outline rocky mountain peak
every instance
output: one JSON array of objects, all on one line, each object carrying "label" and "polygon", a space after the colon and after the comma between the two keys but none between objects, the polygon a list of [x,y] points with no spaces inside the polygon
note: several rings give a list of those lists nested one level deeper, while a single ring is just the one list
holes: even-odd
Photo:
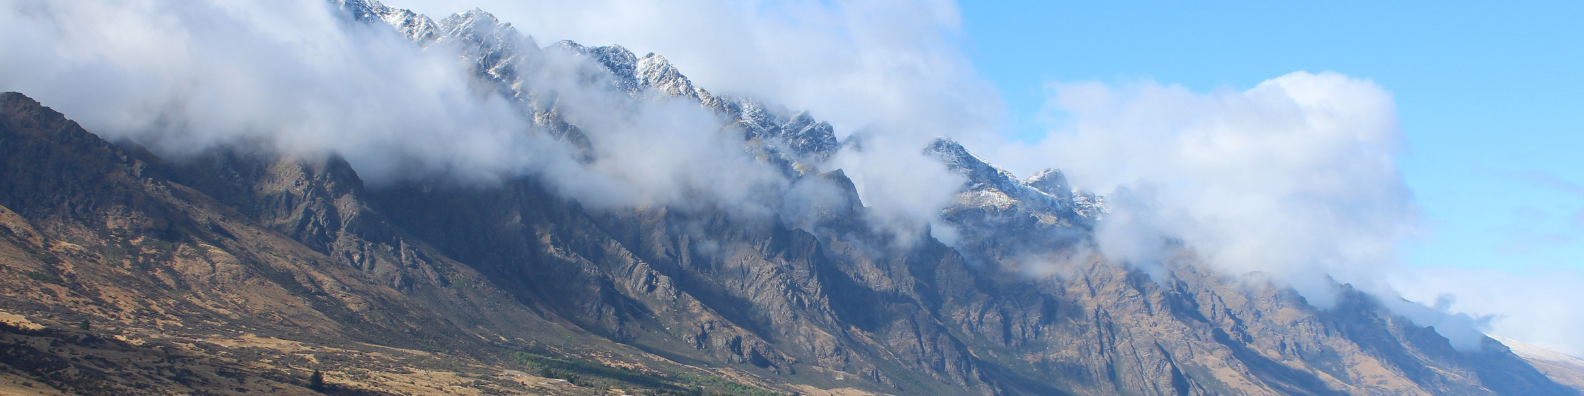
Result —
[{"label": "rocky mountain peak", "polygon": [[637,95],[643,87],[638,80],[637,71],[638,58],[629,50],[619,45],[588,47],[569,40],[562,40],[552,46],[556,48],[585,56],[593,60],[610,72],[614,77],[613,81],[617,88],[631,95]]},{"label": "rocky mountain peak", "polygon": [[742,99],[730,102],[737,111],[738,125],[744,129],[745,137],[774,143],[779,149],[810,162],[819,163],[829,159],[841,148],[841,144],[835,136],[834,129],[829,123],[816,120],[807,110],[788,117],[786,109],[771,109],[764,104],[751,99]]},{"label": "rocky mountain peak", "polygon": [[935,140],[925,149],[925,153],[943,162],[951,170],[967,177],[968,182],[958,200],[960,204],[1006,207],[1013,205],[1046,223],[1088,227],[1109,212],[1105,205],[1103,197],[1086,191],[1073,191],[1062,172],[1054,170],[1040,171],[1026,180],[1020,180],[1010,172],[991,164],[970,152],[958,142],[944,137]]},{"label": "rocky mountain peak", "polygon": [[1015,185],[1016,178],[1009,172],[989,164],[988,162],[970,152],[958,142],[949,138],[941,137],[931,142],[924,151],[947,165],[950,170],[961,173],[969,178],[970,183],[995,187],[1011,186]]},{"label": "rocky mountain peak", "polygon": [[428,17],[406,9],[399,9],[387,6],[377,1],[371,0],[333,0],[333,4],[350,13],[355,20],[367,22],[377,20],[388,24],[396,28],[403,35],[413,41],[425,45],[440,38],[439,26]]},{"label": "rocky mountain peak", "polygon": [[696,99],[710,107],[709,105],[719,100],[705,90],[695,87],[693,83],[663,56],[652,52],[637,60],[635,71],[639,85],[666,95]]},{"label": "rocky mountain peak", "polygon": [[463,50],[469,51],[468,55],[486,58],[503,59],[512,58],[528,48],[537,49],[532,38],[522,35],[509,23],[500,21],[492,14],[479,9],[475,9],[452,15],[441,20],[439,26],[445,37],[461,42]]},{"label": "rocky mountain peak", "polygon": [[839,148],[839,141],[835,138],[834,129],[829,123],[815,120],[808,111],[804,111],[795,116],[783,129],[786,139],[794,150],[800,153],[819,153],[823,158],[827,158]]},{"label": "rocky mountain peak", "polygon": [[1070,199],[1073,192],[1064,173],[1061,170],[1049,169],[1048,168],[1035,173],[1025,180],[1025,184],[1040,191],[1059,198]]}]

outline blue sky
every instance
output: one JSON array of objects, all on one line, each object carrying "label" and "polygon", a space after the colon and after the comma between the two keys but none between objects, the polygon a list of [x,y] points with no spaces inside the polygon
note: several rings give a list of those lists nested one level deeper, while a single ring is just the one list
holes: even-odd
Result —
[{"label": "blue sky", "polygon": [[1046,132],[1038,114],[1050,94],[1047,83],[1093,81],[1117,84],[1151,80],[1204,92],[1220,89],[1247,90],[1262,81],[1296,71],[1334,71],[1375,82],[1394,94],[1408,148],[1399,159],[1404,176],[1430,223],[1429,236],[1405,246],[1405,260],[1414,265],[1501,269],[1521,272],[1544,268],[1584,269],[1584,21],[1584,1],[1506,3],[1482,2],[1252,2],[966,2],[961,3],[969,54],[980,73],[997,84],[1008,107],[1007,127],[1015,139],[1034,140]]}]

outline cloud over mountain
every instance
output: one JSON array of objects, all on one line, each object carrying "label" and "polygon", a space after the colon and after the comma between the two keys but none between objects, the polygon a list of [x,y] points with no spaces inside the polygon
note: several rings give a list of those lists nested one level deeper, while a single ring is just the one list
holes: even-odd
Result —
[{"label": "cloud over mountain", "polygon": [[252,3],[157,1],[128,2],[11,1],[0,14],[6,40],[0,49],[10,54],[0,65],[0,85],[9,90],[28,92],[75,116],[87,127],[113,137],[133,137],[166,153],[188,153],[236,140],[265,139],[289,149],[340,152],[357,160],[372,177],[402,167],[391,160],[421,158],[431,166],[476,170],[492,170],[522,166],[524,148],[534,144],[524,132],[529,126],[500,96],[474,88],[472,77],[453,54],[423,50],[387,27],[348,23],[335,15],[328,1],[308,0]]},{"label": "cloud over mountain", "polygon": [[355,22],[332,2],[317,0],[252,3],[152,0],[136,2],[13,2],[0,13],[7,57],[0,65],[0,89],[28,92],[77,117],[85,126],[114,138],[130,138],[174,158],[222,145],[261,142],[290,152],[340,154],[353,163],[364,177],[376,182],[445,174],[471,184],[530,173],[544,175],[566,193],[595,206],[682,202],[688,194],[706,193],[731,201],[749,201],[752,188],[785,181],[721,134],[726,122],[699,105],[665,97],[635,98],[609,84],[611,77],[590,59],[557,48],[541,49],[533,39],[494,21],[456,20],[453,35],[488,34],[513,58],[506,73],[519,74],[519,90],[554,105],[555,116],[575,121],[584,136],[598,143],[584,164],[575,148],[554,138],[533,118],[545,116],[546,104],[519,103],[477,80],[472,59],[461,55],[461,36],[420,45],[387,25]]},{"label": "cloud over mountain", "polygon": [[1300,72],[1269,80],[1248,91],[1191,92],[1181,87],[1145,83],[1119,88],[1093,83],[1055,85],[1050,108],[1062,122],[1046,139],[1023,153],[1066,169],[1075,184],[1103,191],[1118,190],[1112,197],[1117,214],[1098,231],[1100,246],[1108,255],[1148,267],[1153,249],[1172,239],[1201,253],[1209,263],[1234,274],[1260,271],[1290,283],[1318,306],[1329,306],[1335,295],[1327,276],[1378,293],[1385,285],[1374,284],[1380,267],[1395,262],[1395,245],[1416,231],[1419,214],[1393,160],[1401,139],[1390,94],[1374,84],[1333,73],[1312,74]]},{"label": "cloud over mountain", "polygon": [[[377,181],[441,174],[486,183],[503,175],[540,174],[565,195],[599,207],[688,203],[700,195],[761,210],[763,191],[831,191],[790,188],[788,177],[753,157],[726,131],[729,121],[687,99],[633,95],[614,87],[589,59],[542,44],[565,38],[662,53],[698,84],[722,96],[757,98],[826,119],[847,146],[820,166],[844,171],[881,225],[910,230],[932,229],[949,244],[954,239],[938,218],[963,180],[919,151],[935,137],[949,136],[1026,176],[1045,167],[1063,168],[1073,185],[1109,194],[1114,213],[1096,227],[1095,244],[1110,258],[1149,269],[1165,246],[1186,246],[1227,274],[1263,273],[1300,291],[1312,303],[1326,308],[1337,298],[1333,279],[1391,298],[1404,283],[1383,280],[1399,269],[1396,246],[1419,233],[1421,219],[1393,159],[1402,147],[1392,96],[1374,83],[1333,73],[1292,73],[1243,91],[1190,92],[1182,87],[1147,83],[1119,87],[1090,83],[1055,85],[1050,108],[1060,121],[1046,139],[1029,147],[1003,141],[996,132],[1002,104],[962,52],[956,3],[948,1],[806,1],[764,2],[611,0],[588,2],[393,2],[438,16],[481,6],[515,25],[485,26],[519,51],[523,90],[549,103],[594,144],[588,153],[544,130],[542,102],[525,105],[478,81],[471,67],[445,39],[422,46],[387,26],[352,23],[330,2],[319,0],[252,2],[143,0],[129,2],[14,0],[0,7],[0,90],[27,92],[106,136],[132,138],[174,158],[224,144],[261,141],[289,151],[342,154],[366,178]],[[1441,308],[1509,314],[1514,321],[1543,317],[1513,305],[1464,303]],[[1459,322],[1467,331],[1475,316],[1430,312],[1418,318],[1428,324]],[[1430,295],[1426,290],[1472,290],[1466,283],[1438,280],[1415,286],[1413,296]],[[1506,289],[1523,288],[1524,281],[1502,278]],[[1537,339],[1560,340],[1562,335],[1533,333]]]}]

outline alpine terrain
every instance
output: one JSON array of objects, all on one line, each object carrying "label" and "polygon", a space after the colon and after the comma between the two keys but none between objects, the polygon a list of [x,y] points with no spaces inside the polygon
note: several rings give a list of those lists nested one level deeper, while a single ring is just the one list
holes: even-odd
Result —
[{"label": "alpine terrain", "polygon": [[1110,262],[1092,247],[1094,227],[1110,213],[1104,197],[1073,188],[1058,169],[1018,177],[945,138],[915,149],[960,177],[961,187],[938,217],[956,238],[939,241],[926,229],[887,226],[860,198],[853,180],[831,160],[844,150],[865,150],[861,137],[839,140],[833,127],[809,114],[748,98],[716,95],[696,85],[662,56],[563,41],[543,46],[482,10],[435,19],[368,0],[331,0],[344,22],[392,29],[428,51],[453,51],[468,63],[478,83],[534,124],[527,133],[566,147],[571,163],[598,166],[606,141],[584,132],[600,119],[564,107],[581,97],[609,98],[610,118],[641,102],[683,103],[721,118],[721,135],[780,182],[755,184],[741,204],[694,191],[679,203],[596,205],[574,199],[540,173],[514,174],[493,182],[465,182],[437,173],[366,184],[350,161],[335,153],[292,152],[263,141],[240,141],[188,155],[162,157],[132,141],[108,141],[23,93],[0,94],[0,335],[0,394],[37,395],[77,394],[627,395],[1576,395],[1584,391],[1584,361],[1487,337],[1476,351],[1458,350],[1442,335],[1388,310],[1381,298],[1338,283],[1342,298],[1334,308],[1316,308],[1295,291],[1252,275],[1214,273],[1186,246],[1152,272]]}]

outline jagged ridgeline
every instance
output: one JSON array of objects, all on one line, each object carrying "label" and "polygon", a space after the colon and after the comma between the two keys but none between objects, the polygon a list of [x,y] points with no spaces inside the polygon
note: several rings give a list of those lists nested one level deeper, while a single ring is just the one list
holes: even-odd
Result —
[{"label": "jagged ridgeline", "polygon": [[575,125],[567,121],[557,103],[563,93],[541,86],[525,76],[554,67],[546,64],[549,56],[570,53],[582,55],[595,70],[583,70],[583,75],[562,77],[601,82],[581,88],[592,90],[609,89],[640,99],[662,96],[690,99],[722,116],[754,143],[749,148],[761,157],[796,174],[813,171],[811,165],[826,160],[840,148],[831,125],[814,119],[806,112],[792,114],[784,110],[775,111],[752,99],[719,97],[695,85],[662,56],[651,53],[641,57],[618,45],[590,47],[569,41],[561,41],[544,48],[537,47],[533,38],[523,35],[510,25],[481,10],[474,10],[449,16],[437,22],[408,10],[389,7],[374,1],[332,0],[359,22],[388,24],[418,45],[427,47],[439,42],[452,43],[480,79],[488,82],[537,125],[578,148],[586,155],[590,149],[588,137]]},{"label": "jagged ridgeline", "polygon": [[968,181],[940,216],[959,236],[950,246],[925,235],[908,243],[871,221],[850,179],[827,160],[844,148],[827,122],[744,98],[724,98],[697,87],[660,55],[637,56],[625,49],[561,42],[543,48],[481,10],[439,20],[369,1],[334,1],[348,21],[392,27],[420,46],[458,50],[479,78],[536,124],[532,133],[551,133],[585,161],[596,161],[597,144],[559,110],[557,96],[528,77],[547,50],[586,58],[589,87],[621,93],[632,100],[689,100],[718,115],[751,158],[780,170],[791,189],[816,186],[836,197],[790,216],[744,214],[712,203],[597,209],[560,194],[537,175],[512,176],[489,186],[466,186],[425,179],[366,186],[353,165],[336,156],[309,156],[258,146],[225,146],[170,162],[130,142],[110,143],[21,93],[0,94],[0,333],[0,394],[150,394],[185,393],[379,394],[1084,395],[1341,394],[1578,395],[1492,339],[1476,351],[1457,351],[1439,334],[1388,311],[1376,298],[1347,287],[1335,309],[1316,309],[1291,289],[1214,274],[1185,250],[1152,275],[1109,263],[1088,249],[1094,225],[1108,214],[1102,197],[1072,189],[1058,170],[1019,179],[944,138],[919,149]]}]

